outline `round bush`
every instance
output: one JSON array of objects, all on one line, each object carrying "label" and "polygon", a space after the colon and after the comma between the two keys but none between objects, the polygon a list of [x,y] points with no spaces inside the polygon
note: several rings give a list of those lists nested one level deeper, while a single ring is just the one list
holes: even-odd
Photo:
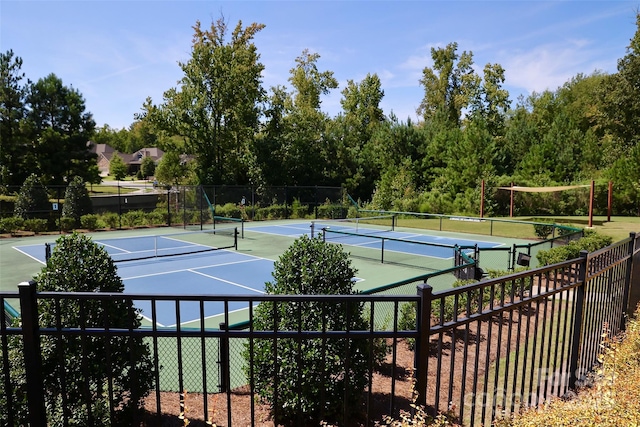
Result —
[{"label": "round bush", "polygon": [[[252,347],[246,346],[244,354],[249,366],[246,371],[260,397],[269,404],[277,415],[276,424],[298,424],[302,418],[303,423],[318,423],[322,414],[326,422],[339,419],[345,408],[351,415],[358,410],[367,380],[368,355],[371,349],[368,340],[348,340],[340,338],[312,338],[300,340],[281,338],[274,343],[273,339],[254,340]],[[289,249],[275,263],[273,275],[275,281],[264,284],[268,294],[335,295],[345,295],[354,293],[352,280],[356,272],[341,246],[323,243],[321,239],[304,236],[295,241]],[[274,308],[274,303],[262,302],[257,308],[253,323],[255,330],[303,331],[342,330],[367,330],[368,322],[364,317],[362,304],[351,302],[322,303],[308,301],[304,302],[278,302]],[[277,353],[277,361],[272,357]]]}]

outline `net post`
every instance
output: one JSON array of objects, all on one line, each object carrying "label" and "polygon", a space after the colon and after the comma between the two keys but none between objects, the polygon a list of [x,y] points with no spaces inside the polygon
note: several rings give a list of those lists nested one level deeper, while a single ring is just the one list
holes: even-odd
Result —
[{"label": "net post", "polygon": [[237,252],[238,248],[238,231],[237,226],[234,230],[234,248]]},{"label": "net post", "polygon": [[384,263],[384,243],[385,239],[383,238],[381,241],[381,263]]},{"label": "net post", "polygon": [[51,244],[49,243],[45,243],[45,259],[46,263],[48,263],[51,257]]},{"label": "net post", "polygon": [[244,218],[241,218],[241,238],[244,239],[244,225],[245,221]]},{"label": "net post", "polygon": [[310,235],[312,239],[314,236],[315,223],[312,221],[311,220],[310,231]]},{"label": "net post", "polygon": [[392,217],[391,231],[395,231],[395,227],[397,223],[397,214],[393,214]]}]

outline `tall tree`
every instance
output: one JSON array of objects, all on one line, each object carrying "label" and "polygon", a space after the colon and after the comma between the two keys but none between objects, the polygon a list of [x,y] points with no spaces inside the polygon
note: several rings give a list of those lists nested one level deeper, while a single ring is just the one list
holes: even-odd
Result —
[{"label": "tall tree", "polygon": [[333,166],[340,184],[344,186],[351,195],[357,198],[368,199],[372,193],[375,181],[378,175],[374,169],[374,160],[371,155],[370,145],[372,136],[378,127],[386,121],[383,111],[380,107],[380,103],[384,95],[379,77],[375,74],[368,74],[361,82],[357,83],[352,80],[348,80],[347,85],[342,92],[343,97],[341,101],[344,113],[335,118],[332,125],[336,159]]},{"label": "tall tree", "polygon": [[290,70],[289,81],[294,89],[291,111],[286,118],[285,134],[283,135],[284,145],[284,167],[288,174],[285,184],[294,185],[308,185],[325,184],[329,174],[327,166],[333,149],[325,133],[329,117],[321,111],[321,95],[326,95],[333,89],[339,86],[331,71],[320,71],[317,66],[317,62],[320,57],[318,53],[310,53],[306,48],[296,60],[296,66]]},{"label": "tall tree", "polygon": [[482,79],[473,71],[473,53],[464,51],[460,56],[457,52],[458,45],[454,42],[449,44],[444,48],[431,48],[431,55],[433,62],[433,68],[427,67],[423,68],[423,77],[419,80],[425,90],[425,95],[417,111],[428,123],[435,120],[445,123],[451,127],[459,127],[462,111],[468,106],[471,100],[477,98]]},{"label": "tall tree", "polygon": [[244,183],[248,181],[248,168],[245,160],[251,155],[252,140],[258,127],[260,114],[260,103],[265,95],[261,83],[261,76],[264,66],[259,61],[259,55],[252,39],[265,25],[255,23],[243,28],[242,22],[238,22],[228,41],[228,27],[223,17],[211,24],[208,30],[203,29],[200,22],[196,22],[190,59],[185,63],[179,63],[184,75],[180,82],[180,87],[170,89],[163,94],[164,103],[155,107],[149,98],[143,107],[143,113],[139,118],[147,117],[159,128],[184,139],[187,151],[198,157],[200,182],[205,184]]},{"label": "tall tree", "polygon": [[71,180],[72,177],[78,175],[89,181],[91,178],[89,173],[91,166],[95,164],[96,156],[89,151],[88,143],[93,134],[95,126],[91,113],[86,112],[85,102],[79,91],[64,85],[61,79],[52,74],[39,80],[31,86],[27,98],[29,106],[28,116],[29,124],[33,130],[32,148],[30,152],[34,157],[34,165],[46,183],[60,185]]},{"label": "tall tree", "polygon": [[21,82],[25,76],[21,69],[23,60],[19,57],[15,57],[13,51],[10,50],[0,56],[0,181],[0,185],[20,185],[29,174],[28,168],[23,165],[23,160],[26,149],[27,136],[24,131],[24,122],[26,115],[25,99],[26,95],[26,88]]},{"label": "tall tree", "polygon": [[640,143],[640,11],[636,15],[636,31],[627,48],[627,54],[618,61],[618,72],[608,77],[604,82],[601,93],[603,112],[601,122],[606,128],[607,132],[611,134],[617,143],[614,151],[617,157]]}]

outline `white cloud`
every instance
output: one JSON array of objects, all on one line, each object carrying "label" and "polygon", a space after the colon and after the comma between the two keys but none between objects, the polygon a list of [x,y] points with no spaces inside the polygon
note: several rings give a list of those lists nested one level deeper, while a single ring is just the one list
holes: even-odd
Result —
[{"label": "white cloud", "polygon": [[530,93],[556,89],[579,73],[589,73],[597,69],[600,62],[589,49],[590,44],[584,40],[579,40],[563,43],[547,44],[539,46],[527,51],[501,52],[502,59],[500,62],[505,70],[506,84],[523,89]]}]

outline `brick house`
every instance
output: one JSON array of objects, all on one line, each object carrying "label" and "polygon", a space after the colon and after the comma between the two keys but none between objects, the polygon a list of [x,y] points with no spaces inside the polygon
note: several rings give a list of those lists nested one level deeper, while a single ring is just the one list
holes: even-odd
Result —
[{"label": "brick house", "polygon": [[132,154],[121,153],[117,151],[112,147],[107,144],[98,144],[91,142],[90,145],[90,151],[97,155],[97,163],[101,176],[108,176],[109,174],[110,163],[113,156],[118,155],[128,167],[128,175],[135,175],[141,167],[142,161],[145,157],[151,157],[157,165],[164,154],[164,152],[158,148],[143,148]]}]

